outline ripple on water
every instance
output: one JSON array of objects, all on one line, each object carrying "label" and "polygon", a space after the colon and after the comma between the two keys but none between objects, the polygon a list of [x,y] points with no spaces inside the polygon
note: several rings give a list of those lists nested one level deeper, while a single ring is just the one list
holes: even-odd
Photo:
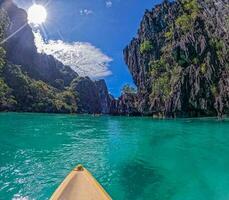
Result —
[{"label": "ripple on water", "polygon": [[39,114],[19,114],[9,113],[0,115],[0,199],[4,196],[4,200],[13,199],[34,199],[43,200],[48,199],[55,189],[69,172],[80,162],[87,167],[111,195],[115,199],[124,200],[128,199],[177,200],[203,200],[207,199],[218,200],[229,199],[229,125],[228,120],[220,122],[214,119],[156,120],[148,118],[107,117],[95,118],[88,116],[49,115]]}]

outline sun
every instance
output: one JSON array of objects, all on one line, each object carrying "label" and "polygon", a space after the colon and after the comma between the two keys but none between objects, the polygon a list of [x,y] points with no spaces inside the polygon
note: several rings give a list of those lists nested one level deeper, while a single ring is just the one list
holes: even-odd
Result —
[{"label": "sun", "polygon": [[33,24],[37,25],[41,24],[45,22],[47,17],[47,13],[46,8],[41,5],[35,4],[31,6],[28,10],[28,22]]}]

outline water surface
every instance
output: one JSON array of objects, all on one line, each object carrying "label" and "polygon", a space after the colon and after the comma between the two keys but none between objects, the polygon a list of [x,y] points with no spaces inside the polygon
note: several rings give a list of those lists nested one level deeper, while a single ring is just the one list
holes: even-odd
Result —
[{"label": "water surface", "polygon": [[67,174],[79,163],[86,166],[115,200],[225,200],[229,200],[229,120],[219,121],[215,119],[190,119],[168,120],[154,120],[150,118],[136,118],[103,116],[101,117],[66,115],[0,113],[0,200],[17,199],[34,199],[43,200],[48,199]]}]

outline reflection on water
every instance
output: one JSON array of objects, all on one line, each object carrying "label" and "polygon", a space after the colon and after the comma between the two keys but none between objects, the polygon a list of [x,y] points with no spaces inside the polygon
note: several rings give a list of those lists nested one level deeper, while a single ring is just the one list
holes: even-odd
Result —
[{"label": "reflection on water", "polygon": [[149,118],[111,117],[107,116],[95,117],[87,116],[32,114],[2,113],[0,117],[0,199],[36,199],[41,200],[48,199],[55,189],[69,172],[73,168],[80,162],[92,172],[114,199],[121,200],[141,200],[145,199],[156,200],[225,200],[229,198],[229,120],[221,121],[213,119],[154,120]]}]

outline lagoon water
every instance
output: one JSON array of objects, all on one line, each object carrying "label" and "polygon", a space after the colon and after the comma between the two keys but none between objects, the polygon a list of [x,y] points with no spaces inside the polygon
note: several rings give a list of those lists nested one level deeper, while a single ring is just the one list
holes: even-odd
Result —
[{"label": "lagoon water", "polygon": [[224,200],[229,200],[229,120],[219,121],[215,119],[188,119],[166,120],[154,120],[150,118],[136,118],[103,116],[99,117],[67,115],[0,113],[0,200],[17,199],[34,199],[43,200],[48,199],[67,174],[80,162],[87,167],[113,198],[115,200]]}]

